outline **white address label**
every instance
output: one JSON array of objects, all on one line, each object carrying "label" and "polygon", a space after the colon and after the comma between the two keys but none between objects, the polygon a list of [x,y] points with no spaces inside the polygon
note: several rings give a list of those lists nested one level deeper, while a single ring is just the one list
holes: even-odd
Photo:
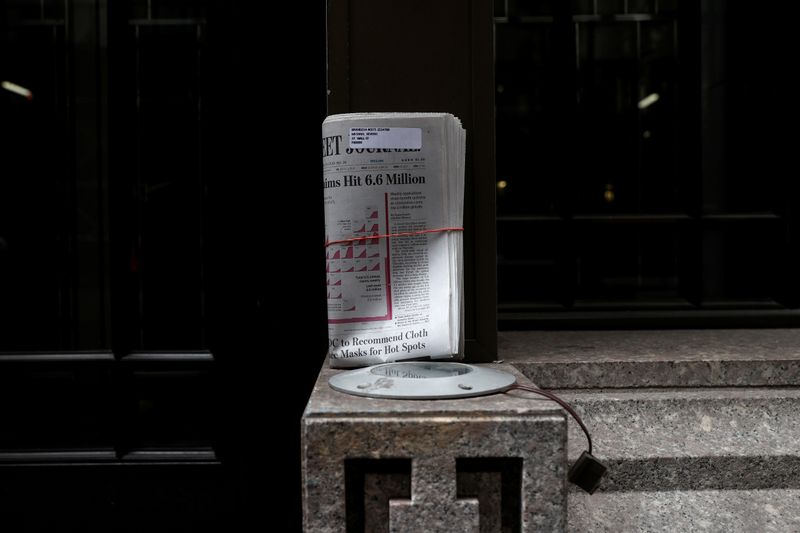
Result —
[{"label": "white address label", "polygon": [[422,128],[380,127],[354,127],[349,129],[349,139],[351,148],[372,148],[395,149],[421,149],[422,141]]}]

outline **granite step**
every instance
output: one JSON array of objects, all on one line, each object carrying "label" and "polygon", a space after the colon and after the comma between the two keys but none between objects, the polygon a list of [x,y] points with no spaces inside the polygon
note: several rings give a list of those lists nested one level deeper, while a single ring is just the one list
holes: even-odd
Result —
[{"label": "granite step", "polygon": [[[568,498],[568,529],[574,531],[800,531],[800,329],[741,330],[577,331],[500,332],[498,357],[515,366],[540,387],[553,390],[574,406],[592,432],[596,456],[609,466],[610,472],[593,496],[571,486]],[[571,462],[586,448],[585,438],[576,423],[569,422],[568,456]]]},{"label": "granite step", "polygon": [[[602,485],[604,491],[800,488],[800,389],[756,388],[734,388],[730,389],[655,390],[555,391],[582,416],[592,435],[596,455],[609,465],[612,471]],[[570,459],[577,458],[586,446],[585,438],[577,424],[569,422],[568,453]]]},{"label": "granite step", "polygon": [[[556,392],[573,406],[589,427],[595,446],[594,454],[609,466],[610,472],[596,493],[591,496],[573,488],[569,495],[568,522],[570,531],[800,531],[800,388],[707,388],[695,389],[560,390]],[[586,446],[585,438],[577,424],[570,422],[568,456],[573,461]]]},{"label": "granite step", "polygon": [[731,490],[598,492],[591,496],[574,492],[568,495],[568,531],[577,533],[594,532],[690,532],[725,533],[736,532],[783,533],[800,531],[800,490],[786,489],[768,490]]}]

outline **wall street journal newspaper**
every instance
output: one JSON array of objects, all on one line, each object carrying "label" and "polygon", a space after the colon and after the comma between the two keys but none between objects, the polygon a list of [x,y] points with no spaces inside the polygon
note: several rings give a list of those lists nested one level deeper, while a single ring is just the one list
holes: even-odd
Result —
[{"label": "wall street journal newspaper", "polygon": [[329,116],[322,125],[322,143],[326,240],[326,278],[330,364],[334,367],[357,367],[392,361],[426,358],[455,359],[463,358],[463,262],[462,237],[464,178],[465,132],[458,118],[446,113],[360,113]]}]

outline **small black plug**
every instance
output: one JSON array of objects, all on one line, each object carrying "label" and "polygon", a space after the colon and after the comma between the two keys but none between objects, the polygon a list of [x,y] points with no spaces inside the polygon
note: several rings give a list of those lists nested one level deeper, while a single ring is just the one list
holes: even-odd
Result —
[{"label": "small black plug", "polygon": [[600,484],[602,478],[608,469],[605,465],[587,451],[584,451],[570,469],[568,475],[568,480],[581,488],[590,494],[593,494]]}]

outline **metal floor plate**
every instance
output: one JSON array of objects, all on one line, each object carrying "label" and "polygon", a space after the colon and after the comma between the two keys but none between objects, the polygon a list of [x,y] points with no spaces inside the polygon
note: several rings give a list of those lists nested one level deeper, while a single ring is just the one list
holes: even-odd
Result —
[{"label": "metal floor plate", "polygon": [[395,362],[342,372],[330,378],[329,385],[337,391],[359,396],[393,399],[446,399],[472,397],[491,394],[507,390],[516,382],[516,378],[510,373],[489,368],[459,363],[437,362]]}]

